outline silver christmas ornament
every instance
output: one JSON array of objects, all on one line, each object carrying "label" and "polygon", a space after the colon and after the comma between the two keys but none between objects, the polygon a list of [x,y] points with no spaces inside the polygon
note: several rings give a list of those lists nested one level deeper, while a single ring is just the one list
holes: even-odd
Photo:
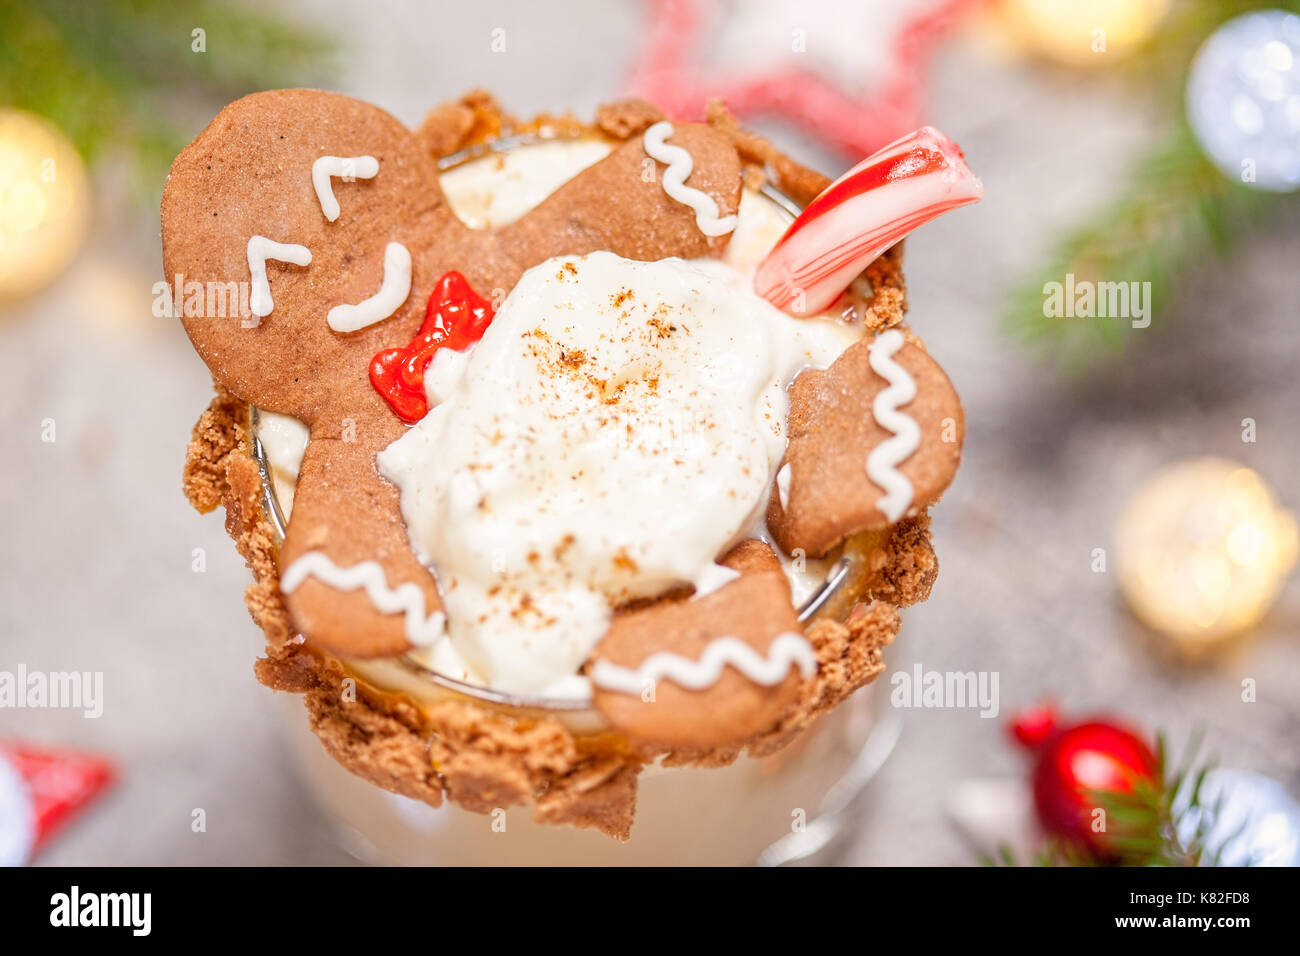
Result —
[{"label": "silver christmas ornament", "polygon": [[1199,807],[1182,813],[1178,824],[1179,836],[1188,843],[1199,830],[1207,854],[1221,866],[1300,866],[1300,806],[1280,783],[1259,774],[1241,770],[1221,768],[1209,771],[1201,787]]},{"label": "silver christmas ornament", "polygon": [[1255,188],[1276,192],[1289,192],[1300,189],[1300,15],[1280,10],[1264,10],[1239,16],[1224,23],[1202,44],[1191,65],[1186,92],[1186,106],[1189,123],[1206,156],[1227,176]]}]

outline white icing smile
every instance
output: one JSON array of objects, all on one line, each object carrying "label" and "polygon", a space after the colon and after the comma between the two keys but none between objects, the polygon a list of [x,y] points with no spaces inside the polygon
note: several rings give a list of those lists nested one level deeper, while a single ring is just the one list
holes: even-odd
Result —
[{"label": "white icing smile", "polygon": [[577,670],[608,627],[612,604],[692,583],[706,591],[720,580],[714,560],[750,530],[785,448],[786,384],[803,366],[827,366],[854,336],[852,330],[826,322],[791,319],[753,294],[742,274],[719,262],[635,262],[604,252],[550,260],[525,273],[472,353],[435,375],[439,404],[415,427],[379,455],[380,470],[402,489],[402,508],[414,548],[438,576],[452,644],[467,664],[501,690],[550,696],[573,694]]},{"label": "white icing smile", "polygon": [[327,320],[329,327],[335,331],[344,333],[357,331],[391,316],[408,298],[411,286],[412,260],[409,252],[401,243],[389,242],[385,249],[384,272],[380,290],[374,295],[356,304],[346,304],[333,307],[328,311]]}]

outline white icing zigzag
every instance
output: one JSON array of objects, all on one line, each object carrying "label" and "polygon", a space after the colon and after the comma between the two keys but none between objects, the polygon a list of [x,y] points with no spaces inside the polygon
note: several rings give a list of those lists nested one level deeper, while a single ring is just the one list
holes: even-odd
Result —
[{"label": "white icing zigzag", "polygon": [[340,214],[340,206],[333,191],[331,177],[339,177],[349,179],[369,179],[378,174],[379,162],[372,156],[365,155],[354,157],[321,156],[312,165],[312,182],[325,218],[330,222],[336,221]]},{"label": "white icing zigzag", "polygon": [[697,661],[669,652],[658,652],[647,657],[638,668],[627,668],[602,660],[595,661],[588,674],[594,685],[614,692],[632,695],[641,694],[646,688],[665,678],[688,690],[703,690],[717,683],[727,665],[733,666],[752,682],[761,686],[773,686],[784,680],[792,666],[797,665],[805,678],[817,669],[815,652],[806,638],[795,632],[786,632],[777,636],[769,645],[766,658],[746,642],[734,637],[723,637],[710,642]]},{"label": "white icing zigzag", "polygon": [[644,133],[643,144],[646,155],[668,166],[662,176],[662,187],[669,197],[689,207],[696,213],[696,225],[705,236],[715,237],[730,233],[737,227],[738,215],[720,216],[718,204],[703,191],[684,185],[693,170],[693,159],[688,151],[681,147],[667,144],[666,139],[673,134],[674,128],[669,121],[661,121],[650,126]]},{"label": "white icing zigzag", "polygon": [[327,316],[327,324],[336,332],[354,332],[389,317],[404,303],[409,295],[411,286],[412,262],[410,252],[401,243],[391,242],[385,247],[384,274],[380,290],[374,295],[356,304],[346,304],[332,307]]},{"label": "white icing zigzag", "polygon": [[250,238],[247,247],[247,257],[251,278],[249,302],[250,311],[256,316],[265,317],[273,311],[273,302],[266,271],[266,259],[274,259],[302,266],[310,265],[313,255],[305,246],[281,243],[259,235]]},{"label": "white icing zigzag", "polygon": [[407,582],[394,589],[388,585],[383,568],[375,561],[364,561],[347,568],[341,568],[321,551],[310,551],[294,561],[281,575],[281,590],[286,594],[292,593],[309,577],[315,577],[336,590],[349,591],[363,588],[375,608],[385,614],[405,613],[405,628],[408,639],[417,646],[431,645],[445,633],[446,616],[440,610],[426,617],[424,592],[417,583]]},{"label": "white icing zigzag", "polygon": [[877,506],[891,523],[903,516],[912,503],[914,492],[911,482],[896,467],[916,451],[920,443],[920,430],[915,421],[898,409],[915,399],[917,392],[916,383],[903,367],[893,360],[893,355],[906,343],[902,331],[892,329],[878,335],[868,348],[870,367],[890,384],[873,399],[872,412],[877,423],[894,434],[868,453],[866,466],[869,479],[887,493],[877,501]]}]

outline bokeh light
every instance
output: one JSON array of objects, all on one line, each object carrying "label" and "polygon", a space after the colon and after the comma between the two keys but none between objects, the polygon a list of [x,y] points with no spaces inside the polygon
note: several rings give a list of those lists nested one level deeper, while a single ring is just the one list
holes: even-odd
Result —
[{"label": "bokeh light", "polygon": [[86,234],[90,216],[90,191],[85,167],[77,152],[57,128],[34,114],[3,108],[0,112],[0,302],[15,300],[45,287],[64,270],[78,250]]},{"label": "bokeh light", "polygon": [[1196,652],[1256,625],[1273,604],[1297,558],[1297,529],[1294,517],[1278,505],[1273,491],[1255,471],[1228,460],[1200,457],[1164,468],[1136,492],[1125,507],[1116,528],[1115,545],[1120,587],[1135,614],[1146,624],[1179,643],[1185,650]]}]

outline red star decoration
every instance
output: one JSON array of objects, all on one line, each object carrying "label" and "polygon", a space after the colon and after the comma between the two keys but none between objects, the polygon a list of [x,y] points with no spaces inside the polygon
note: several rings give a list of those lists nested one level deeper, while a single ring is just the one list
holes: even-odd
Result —
[{"label": "red star decoration", "polygon": [[[97,797],[113,782],[115,774],[111,765],[101,757],[87,753],[33,746],[6,740],[0,742],[0,761],[9,764],[21,780],[25,791],[19,798],[27,807],[27,819],[0,819],[0,844],[10,849],[24,845],[32,852],[42,847],[52,834]],[[16,828],[25,832],[19,835],[8,828]],[[0,798],[13,795],[0,794]]]},{"label": "red star decoration", "polygon": [[694,119],[701,117],[709,99],[720,98],[740,117],[775,116],[788,120],[825,143],[854,157],[869,154],[924,122],[926,91],[923,69],[939,39],[982,0],[940,0],[900,17],[881,79],[871,83],[867,68],[862,71],[862,90],[851,90],[843,83],[806,67],[780,63],[769,69],[723,71],[701,67],[709,44],[708,30],[726,32],[727,23],[718,24],[720,10],[715,0],[647,0],[650,13],[647,41],[628,82],[633,93],[649,99],[673,115]]}]

